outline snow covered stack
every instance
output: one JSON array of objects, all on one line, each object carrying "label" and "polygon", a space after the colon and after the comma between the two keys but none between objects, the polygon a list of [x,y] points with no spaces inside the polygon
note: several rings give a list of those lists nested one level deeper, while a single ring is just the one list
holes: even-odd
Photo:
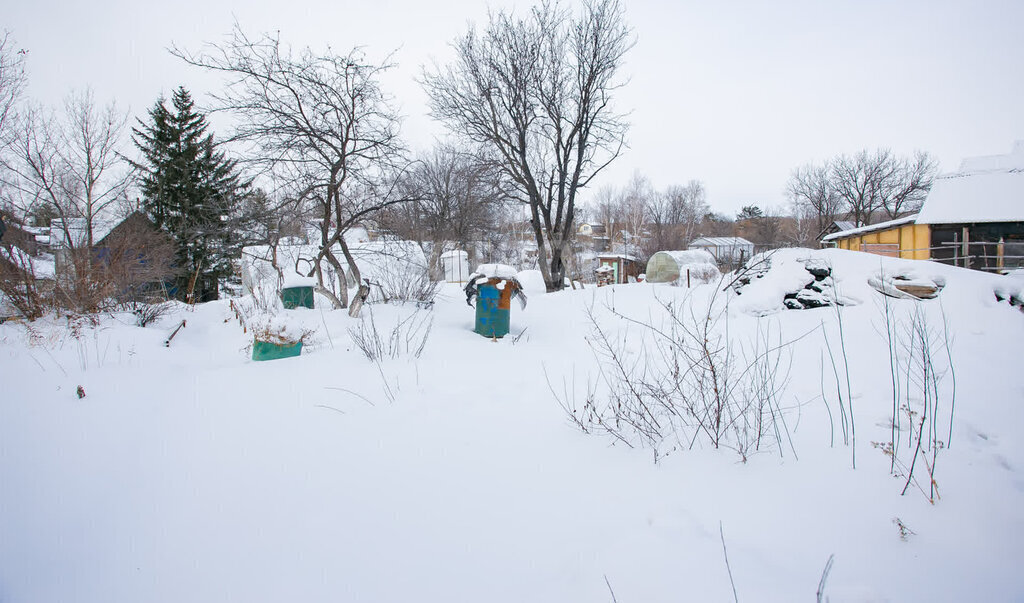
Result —
[{"label": "snow covered stack", "polygon": [[989,274],[922,260],[901,259],[838,249],[811,250],[807,249],[781,249],[752,257],[732,278],[730,287],[738,297],[732,304],[740,311],[756,315],[763,315],[786,309],[802,310],[837,305],[847,306],[859,304],[883,294],[889,297],[914,300],[928,300],[940,296],[952,279],[956,279],[978,298],[1024,306],[1024,279]]},{"label": "snow covered stack", "polygon": [[785,249],[755,255],[739,270],[731,288],[741,299],[738,304],[741,310],[756,315],[766,314],[785,309],[810,309],[834,305],[855,305],[860,301],[852,296],[840,296],[838,284],[839,280],[826,250],[816,251],[805,249]]},{"label": "snow covered stack", "polygon": [[937,297],[945,286],[946,280],[942,275],[930,275],[921,270],[916,270],[912,268],[905,268],[901,270],[880,269],[878,273],[869,277],[868,282],[877,291],[894,298],[917,299],[931,299]]}]

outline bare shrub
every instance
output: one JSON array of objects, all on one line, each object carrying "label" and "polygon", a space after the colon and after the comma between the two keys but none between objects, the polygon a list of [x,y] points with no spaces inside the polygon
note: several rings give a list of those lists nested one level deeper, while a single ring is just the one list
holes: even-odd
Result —
[{"label": "bare shrub", "polygon": [[440,283],[431,279],[428,271],[425,267],[411,269],[403,267],[383,270],[375,275],[376,280],[370,282],[377,287],[379,294],[376,298],[384,303],[397,302],[418,302],[432,305],[439,291]]},{"label": "bare shrub", "polygon": [[0,247],[0,292],[10,305],[29,320],[34,320],[44,313],[46,300],[37,280],[32,257],[26,252],[14,246]]},{"label": "bare shrub", "polygon": [[[935,475],[938,454],[949,445],[955,398],[955,377],[948,326],[943,312],[941,329],[930,322],[922,302],[910,302],[914,305],[906,314],[900,315],[889,298],[884,297],[883,306],[889,350],[893,394],[891,436],[889,442],[871,442],[874,446],[891,458],[891,474],[904,479],[902,494],[912,485],[933,504],[940,498]],[[919,472],[923,465],[924,476]],[[902,433],[906,430],[905,442]]]},{"label": "bare shrub", "polygon": [[132,311],[136,318],[136,325],[144,328],[154,323],[170,312],[172,305],[168,302],[151,304],[137,303]]},{"label": "bare shrub", "polygon": [[789,434],[780,400],[787,384],[791,362],[790,346],[768,327],[760,327],[756,336],[748,344],[729,338],[727,305],[718,301],[718,289],[705,307],[692,302],[689,295],[678,301],[659,301],[665,316],[659,324],[647,323],[624,316],[609,307],[612,316],[640,329],[640,345],[630,346],[626,338],[609,332],[592,307],[587,312],[593,331],[589,343],[600,363],[599,386],[591,385],[581,408],[572,397],[555,395],[571,420],[586,433],[605,433],[630,446],[651,447],[657,459],[670,451],[701,446],[734,450],[744,461],[755,452],[774,449],[781,455]]},{"label": "bare shrub", "polygon": [[254,340],[284,346],[288,346],[300,343],[308,343],[315,334],[314,330],[302,327],[294,323],[286,315],[276,315],[262,314],[251,319],[251,327]]},{"label": "bare shrub", "polygon": [[368,317],[361,318],[358,327],[349,329],[349,333],[354,343],[369,360],[376,362],[388,358],[397,358],[404,355],[419,358],[424,351],[432,329],[433,317],[430,313],[418,309],[405,317],[399,320],[388,334],[384,335],[378,327],[372,310],[368,313]]}]

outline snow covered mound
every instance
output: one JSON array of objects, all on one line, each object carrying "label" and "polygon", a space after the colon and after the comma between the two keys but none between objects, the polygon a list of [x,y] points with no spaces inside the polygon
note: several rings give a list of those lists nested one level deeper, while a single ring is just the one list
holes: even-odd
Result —
[{"label": "snow covered mound", "polygon": [[524,291],[528,294],[542,294],[546,293],[546,285],[544,281],[543,276],[540,270],[524,270],[519,272],[516,277],[521,284]]},{"label": "snow covered mound", "polygon": [[740,311],[755,315],[767,315],[786,309],[810,309],[833,305],[852,306],[877,298],[879,293],[893,297],[912,299],[929,299],[937,297],[951,280],[956,279],[956,288],[962,287],[983,298],[1002,300],[1021,299],[1020,286],[1007,277],[983,273],[926,261],[901,259],[837,249],[814,250],[796,248],[777,250],[754,256],[727,281],[732,280],[731,287],[738,297],[734,304]]},{"label": "snow covered mound", "polygon": [[[128,313],[82,317],[48,315],[32,323],[0,323],[0,599],[6,603],[144,601],[482,601],[504,603],[731,601],[800,601],[815,598],[834,601],[1024,601],[1024,513],[1024,388],[1018,351],[1024,338],[1024,278],[834,250],[792,249],[717,283],[688,288],[665,286],[590,287],[537,296],[530,310],[511,314],[511,337],[494,340],[478,336],[460,284],[445,283],[429,311],[409,304],[368,304],[359,319],[319,303],[314,310],[280,310],[262,326],[289,339],[315,329],[296,358],[253,362],[253,299],[177,305],[145,329]],[[784,312],[786,295],[827,281],[842,310]],[[648,445],[649,431],[625,432],[598,413],[637,400],[639,428],[681,427]],[[936,299],[893,299],[869,284],[871,278],[944,286]],[[167,335],[187,320],[169,346]]]}]

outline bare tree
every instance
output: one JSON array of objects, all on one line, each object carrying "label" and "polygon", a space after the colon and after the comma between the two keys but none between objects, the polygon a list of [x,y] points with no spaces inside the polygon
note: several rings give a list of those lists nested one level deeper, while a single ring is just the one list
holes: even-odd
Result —
[{"label": "bare tree", "polygon": [[63,113],[58,115],[37,107],[28,108],[21,117],[19,128],[14,144],[16,151],[4,162],[7,169],[6,184],[15,192],[19,208],[27,212],[31,207],[43,203],[53,208],[62,225],[66,246],[72,249],[93,247],[94,231],[101,220],[112,218],[115,209],[124,199],[131,180],[132,170],[120,154],[127,114],[119,111],[114,102],[102,108],[96,105],[92,92],[87,90],[81,93],[73,93],[65,100]]},{"label": "bare tree", "polygon": [[686,186],[674,185],[669,187],[664,191],[653,196],[648,206],[650,237],[646,254],[651,255],[656,251],[684,249],[696,236],[703,216],[709,211],[704,186],[700,181],[691,180]]},{"label": "bare tree", "polygon": [[811,247],[816,244],[816,239],[825,228],[820,226],[820,216],[809,204],[798,201],[794,201],[790,207],[792,222],[792,227],[789,233],[789,237],[792,243],[799,247]]},{"label": "bare tree", "polygon": [[382,213],[378,220],[384,228],[403,238],[417,241],[427,254],[429,268],[436,274],[440,255],[455,248],[466,249],[474,242],[482,240],[487,230],[494,230],[499,218],[498,213],[504,198],[494,166],[482,158],[458,151],[447,144],[434,149],[411,167],[403,181],[404,196],[418,200],[407,204],[390,207]]},{"label": "bare tree", "polygon": [[343,235],[354,225],[385,207],[407,200],[395,196],[395,178],[389,176],[403,151],[398,136],[399,120],[390,100],[379,86],[379,76],[391,66],[371,64],[359,48],[341,56],[329,50],[319,54],[307,48],[295,53],[275,36],[264,34],[251,39],[237,26],[221,44],[208,44],[197,54],[174,47],[171,53],[189,63],[227,76],[226,92],[214,97],[220,110],[228,110],[240,118],[233,139],[254,145],[257,162],[274,171],[297,202],[312,203],[322,239],[310,275],[315,274],[324,292],[324,260],[337,276],[339,297],[334,298],[335,307],[348,306],[348,285],[340,262],[333,250],[337,244],[357,280],[360,273]]},{"label": "bare tree", "polygon": [[628,255],[639,255],[645,241],[650,203],[655,198],[655,193],[649,179],[636,171],[622,190],[618,202],[618,230],[623,242],[624,252]]},{"label": "bare tree", "polygon": [[425,75],[424,80],[434,114],[456,132],[481,145],[499,159],[502,173],[516,197],[530,207],[540,266],[548,291],[563,289],[566,268],[562,257],[570,252],[578,191],[621,153],[627,126],[623,117],[613,111],[612,94],[621,85],[617,74],[632,40],[619,0],[585,0],[581,16],[574,16],[554,2],[544,2],[521,18],[503,11],[492,15],[486,29],[479,35],[473,28],[454,44],[457,56],[454,64]]},{"label": "bare tree", "polygon": [[812,216],[816,221],[816,235],[824,231],[841,213],[842,199],[833,188],[828,164],[817,166],[809,164],[796,169],[791,175],[787,187],[787,192],[789,196],[797,206],[797,210],[804,219]]},{"label": "bare tree", "polygon": [[918,210],[931,187],[937,168],[935,160],[929,154],[918,151],[913,158],[895,156],[890,149],[879,149],[872,152],[864,150],[852,156],[841,155],[820,166],[806,165],[794,171],[787,186],[787,192],[794,202],[810,207],[817,216],[820,233],[841,214],[847,213],[857,227],[870,224],[882,216],[892,220],[905,213]]},{"label": "bare tree", "polygon": [[919,210],[930,189],[937,171],[937,162],[927,153],[918,151],[913,158],[893,158],[891,166],[880,185],[881,206],[889,219],[894,219],[905,213]]},{"label": "bare tree", "polygon": [[853,156],[841,155],[830,162],[830,175],[831,187],[837,196],[842,200],[856,227],[871,224],[872,214],[881,207],[880,191],[881,183],[886,177],[886,173],[890,168],[892,156],[888,149],[880,149],[870,154],[866,149]]},{"label": "bare tree", "polygon": [[594,199],[594,211],[593,209],[594,220],[602,226],[606,236],[611,236],[615,229],[618,216],[618,192],[614,186],[610,185],[604,185],[595,192]]},{"label": "bare tree", "polygon": [[16,50],[14,42],[8,32],[4,32],[0,39],[0,149],[8,140],[8,134],[9,126],[14,117],[16,107],[26,84],[25,65],[26,50]]}]

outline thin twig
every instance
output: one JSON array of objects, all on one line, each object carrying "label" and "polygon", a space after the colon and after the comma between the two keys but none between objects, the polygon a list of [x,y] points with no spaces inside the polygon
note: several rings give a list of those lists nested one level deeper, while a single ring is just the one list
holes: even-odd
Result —
[{"label": "thin twig", "polygon": [[348,389],[337,387],[324,386],[324,389],[334,390],[339,391],[353,395],[361,399],[366,402],[373,407],[375,405],[371,400],[364,396],[358,393]]},{"label": "thin twig", "polygon": [[605,581],[612,598],[612,603],[617,603],[617,600],[614,592],[607,577],[607,575],[604,575],[604,579]]},{"label": "thin twig", "polygon": [[738,603],[738,597],[729,562],[726,544],[724,537],[724,530],[722,522],[720,520],[720,535],[723,548],[723,552],[728,573],[734,597],[734,602]]},{"label": "thin twig", "polygon": [[833,565],[834,558],[834,554],[831,554],[828,559],[823,570],[818,586],[816,599],[817,603],[822,603],[826,583]]}]

